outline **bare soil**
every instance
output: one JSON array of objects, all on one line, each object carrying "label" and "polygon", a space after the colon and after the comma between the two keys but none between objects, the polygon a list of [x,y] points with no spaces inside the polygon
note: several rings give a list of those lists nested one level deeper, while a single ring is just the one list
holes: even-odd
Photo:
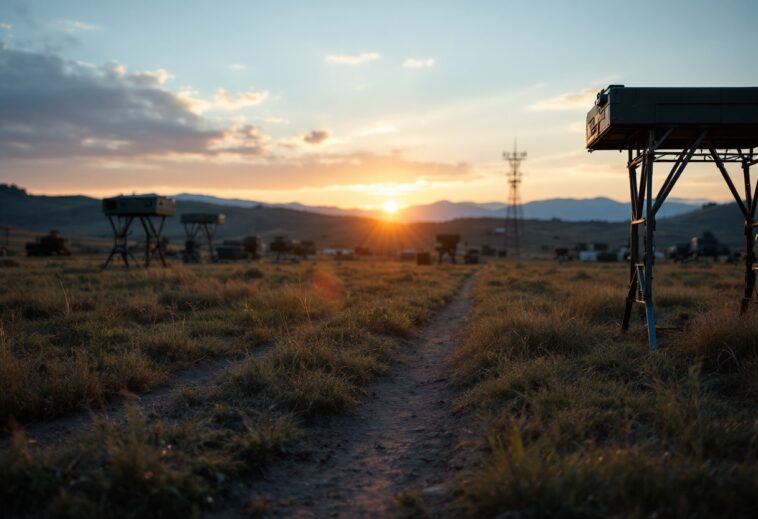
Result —
[{"label": "bare soil", "polygon": [[420,501],[430,516],[442,515],[441,506],[450,496],[443,483],[460,469],[464,459],[462,445],[471,432],[453,411],[452,402],[456,395],[449,383],[449,356],[456,346],[470,310],[474,276],[467,279],[453,301],[429,324],[423,328],[417,340],[409,341],[403,358],[393,366],[392,373],[369,386],[367,401],[349,414],[308,428],[309,453],[300,459],[288,459],[276,464],[259,479],[255,479],[231,507],[216,514],[221,517],[233,517],[247,513],[251,502],[266,503],[267,514],[282,517],[383,517],[401,511],[395,507],[394,498],[399,492],[415,492],[417,505]]}]

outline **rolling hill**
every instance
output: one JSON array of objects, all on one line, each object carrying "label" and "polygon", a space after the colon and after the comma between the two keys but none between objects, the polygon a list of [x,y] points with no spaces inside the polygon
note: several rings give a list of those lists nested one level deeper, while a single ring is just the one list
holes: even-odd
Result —
[{"label": "rolling hill", "polygon": [[[522,206],[524,217],[534,219],[560,219],[566,221],[587,221],[591,220],[617,222],[627,221],[629,211],[628,204],[603,197],[585,199],[561,198],[527,202]],[[452,202],[444,200],[429,204],[408,206],[401,211],[403,220],[407,222],[440,222],[453,220],[459,218],[505,218],[507,214],[507,205],[499,202],[482,203],[466,202]],[[245,207],[250,208],[258,206],[289,209],[336,216],[345,216],[382,217],[383,211],[354,209],[347,209],[325,206],[309,206],[298,203],[271,204],[250,200],[223,198],[205,195],[182,193],[171,197],[180,202],[199,202],[228,207]],[[708,201],[702,200],[670,199],[661,209],[661,218],[670,217],[690,212],[697,209]]]}]

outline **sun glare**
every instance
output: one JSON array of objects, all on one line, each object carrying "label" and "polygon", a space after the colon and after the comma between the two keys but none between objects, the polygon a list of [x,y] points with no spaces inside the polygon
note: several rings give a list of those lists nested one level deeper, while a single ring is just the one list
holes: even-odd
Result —
[{"label": "sun glare", "polygon": [[383,211],[389,215],[393,215],[399,210],[400,206],[396,201],[390,200],[391,201],[386,201],[383,206]]}]

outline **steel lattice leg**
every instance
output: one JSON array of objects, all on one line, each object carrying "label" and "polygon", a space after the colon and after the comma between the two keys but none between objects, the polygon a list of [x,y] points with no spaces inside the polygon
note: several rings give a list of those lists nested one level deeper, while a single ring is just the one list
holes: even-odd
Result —
[{"label": "steel lattice leg", "polygon": [[653,270],[655,258],[654,233],[655,229],[655,215],[653,211],[653,173],[655,133],[651,130],[647,152],[645,180],[646,179],[646,196],[644,255],[644,276],[643,297],[648,330],[648,338],[650,350],[655,350],[657,346],[655,326],[655,316],[653,302]]},{"label": "steel lattice leg", "polygon": [[638,218],[637,208],[638,190],[636,168],[632,163],[632,150],[629,148],[628,159],[628,164],[630,187],[631,217],[630,228],[629,251],[630,274],[629,275],[629,289],[626,297],[624,314],[622,324],[622,331],[628,330],[632,309],[637,297],[638,288],[637,271],[637,266],[639,255],[639,237],[638,228],[636,221]]},{"label": "steel lattice leg", "polygon": [[[740,307],[740,313],[743,314],[748,310],[750,304],[753,300],[755,294],[756,282],[756,269],[758,269],[756,262],[755,246],[756,238],[754,235],[756,227],[758,224],[755,219],[758,202],[758,184],[753,193],[751,190],[750,165],[747,159],[743,159],[743,165],[742,165],[745,187],[745,194],[748,205],[747,209],[748,217],[745,222],[746,251],[745,266],[745,285],[744,292]],[[753,159],[753,154],[751,151],[749,158]]]}]

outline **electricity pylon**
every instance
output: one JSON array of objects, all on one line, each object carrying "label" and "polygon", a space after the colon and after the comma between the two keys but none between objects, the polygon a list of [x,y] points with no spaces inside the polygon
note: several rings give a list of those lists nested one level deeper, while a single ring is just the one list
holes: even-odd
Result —
[{"label": "electricity pylon", "polygon": [[507,174],[509,189],[509,197],[506,215],[504,243],[506,248],[510,244],[514,256],[518,257],[520,253],[519,249],[523,231],[523,213],[521,204],[520,189],[520,185],[522,181],[523,173],[520,168],[521,164],[527,157],[527,152],[518,152],[516,139],[514,139],[513,153],[503,152],[503,159],[509,164],[511,169]]}]

